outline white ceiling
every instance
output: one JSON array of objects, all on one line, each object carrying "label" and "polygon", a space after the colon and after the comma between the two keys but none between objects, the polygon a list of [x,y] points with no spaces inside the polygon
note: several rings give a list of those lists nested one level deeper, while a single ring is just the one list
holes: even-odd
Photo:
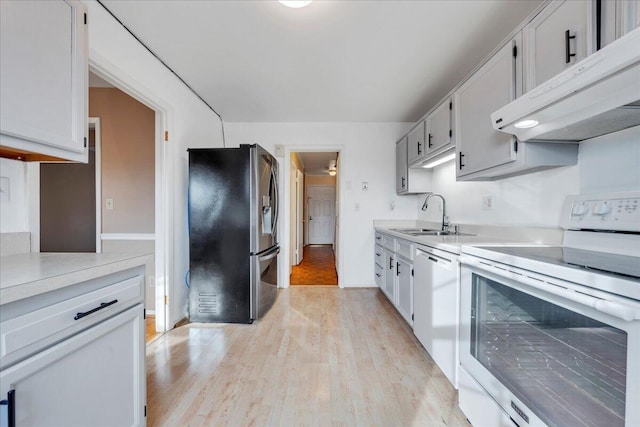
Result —
[{"label": "white ceiling", "polygon": [[328,175],[328,168],[331,160],[336,160],[338,156],[336,152],[297,152],[298,155],[303,165],[305,175]]},{"label": "white ceiling", "polygon": [[540,0],[394,1],[315,1],[303,9],[286,8],[276,1],[133,1],[102,0],[103,4],[179,75],[227,121],[272,122],[313,122],[358,121],[365,122],[416,121],[461,80],[487,55],[532,11],[540,4]]}]

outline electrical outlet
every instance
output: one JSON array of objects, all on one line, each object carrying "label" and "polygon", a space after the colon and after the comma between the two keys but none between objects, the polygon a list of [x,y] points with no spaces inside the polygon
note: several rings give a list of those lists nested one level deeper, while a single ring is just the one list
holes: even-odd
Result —
[{"label": "electrical outlet", "polygon": [[361,189],[362,187],[362,191],[368,191],[368,182],[362,182]]},{"label": "electrical outlet", "polygon": [[114,202],[113,198],[107,198],[105,201],[105,208],[108,210],[113,210],[114,208]]},{"label": "electrical outlet", "polygon": [[355,211],[359,211],[360,209],[360,203],[358,202],[354,202],[354,209]]},{"label": "electrical outlet", "polygon": [[390,203],[390,210],[393,211],[395,210],[396,205],[395,201],[392,200]]},{"label": "electrical outlet", "polygon": [[493,197],[492,195],[486,195],[481,198],[482,203],[482,209],[485,210],[493,210],[494,206]]}]

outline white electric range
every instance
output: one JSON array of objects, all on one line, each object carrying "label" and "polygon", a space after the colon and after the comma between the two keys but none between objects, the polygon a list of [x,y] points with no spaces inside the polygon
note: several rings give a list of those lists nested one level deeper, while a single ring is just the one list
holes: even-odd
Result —
[{"label": "white electric range", "polygon": [[[570,196],[565,201],[561,222],[565,232],[562,246],[536,246],[464,247],[461,259],[461,294],[460,359],[462,367],[500,409],[505,425],[554,426],[616,426],[627,427],[640,425],[640,313],[640,192],[617,193]],[[462,407],[467,393],[461,386],[460,397]]]}]

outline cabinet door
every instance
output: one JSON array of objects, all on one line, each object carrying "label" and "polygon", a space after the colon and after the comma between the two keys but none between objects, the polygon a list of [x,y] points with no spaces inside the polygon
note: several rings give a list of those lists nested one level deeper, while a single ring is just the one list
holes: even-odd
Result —
[{"label": "cabinet door", "polygon": [[421,121],[418,125],[409,132],[408,137],[408,163],[409,165],[419,160],[424,156],[425,152],[425,122]]},{"label": "cabinet door", "polygon": [[526,91],[534,88],[584,58],[593,51],[593,33],[591,24],[593,1],[570,1],[553,2],[531,21],[525,28],[525,39],[527,56],[526,85]]},{"label": "cabinet door", "polygon": [[616,3],[616,16],[617,20],[616,27],[617,28],[616,37],[618,38],[640,26],[640,1],[636,0],[618,0]]},{"label": "cabinet door", "polygon": [[80,1],[0,1],[0,93],[0,140],[3,145],[17,150],[43,154],[71,160],[87,161],[86,139],[87,133],[87,75],[86,8]]},{"label": "cabinet door", "polygon": [[408,155],[407,150],[408,138],[406,137],[396,144],[396,193],[404,193],[408,191],[408,175],[407,177],[408,169]]},{"label": "cabinet door", "polygon": [[428,117],[426,121],[427,125],[427,135],[426,139],[427,147],[427,154],[435,152],[441,148],[450,144],[452,136],[451,117],[451,111],[452,105],[451,101],[448,99],[438,106]]},{"label": "cabinet door", "polygon": [[514,145],[515,137],[495,130],[492,125],[490,114],[515,99],[521,92],[522,61],[518,51],[521,39],[519,34],[503,47],[454,93],[453,107],[455,111],[456,147],[458,153],[456,169],[457,178],[471,173],[512,162],[517,158]]},{"label": "cabinet door", "polygon": [[391,302],[395,305],[396,303],[395,287],[396,277],[396,258],[394,253],[387,250],[384,251],[385,257],[385,264],[383,267],[385,270],[384,277],[385,275],[385,284],[384,291],[387,296]]},{"label": "cabinet door", "polygon": [[0,392],[3,397],[10,390],[15,390],[15,424],[22,427],[37,426],[139,426],[145,424],[144,409],[146,403],[145,380],[145,354],[143,308],[141,303],[122,313],[0,372]]},{"label": "cabinet door", "polygon": [[402,258],[398,257],[396,263],[396,272],[398,285],[397,304],[397,308],[400,313],[410,325],[412,324],[413,302],[413,278],[412,276],[413,264],[407,261]]}]

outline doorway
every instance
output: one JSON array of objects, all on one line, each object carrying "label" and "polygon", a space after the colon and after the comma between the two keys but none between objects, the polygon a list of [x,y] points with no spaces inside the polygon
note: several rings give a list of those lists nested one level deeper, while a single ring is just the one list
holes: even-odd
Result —
[{"label": "doorway", "polygon": [[338,285],[335,254],[334,250],[336,242],[336,202],[337,162],[338,152],[296,152],[290,152],[290,184],[289,188],[290,216],[289,226],[290,236],[290,269],[289,284],[294,285]]}]

